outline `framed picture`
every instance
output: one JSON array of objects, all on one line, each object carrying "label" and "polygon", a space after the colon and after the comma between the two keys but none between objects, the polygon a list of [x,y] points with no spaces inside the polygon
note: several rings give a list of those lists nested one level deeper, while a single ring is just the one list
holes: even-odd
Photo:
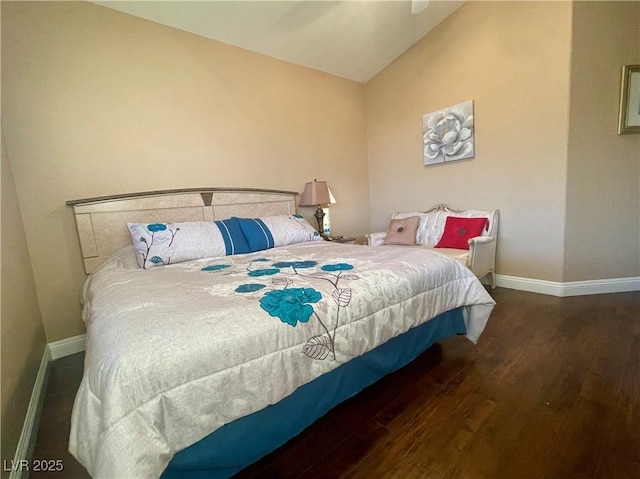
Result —
[{"label": "framed picture", "polygon": [[465,159],[474,157],[474,122],[473,101],[471,100],[437,111],[423,115],[423,149],[424,165],[427,166]]},{"label": "framed picture", "polygon": [[624,65],[622,69],[621,92],[618,134],[635,133],[640,133],[640,65]]}]

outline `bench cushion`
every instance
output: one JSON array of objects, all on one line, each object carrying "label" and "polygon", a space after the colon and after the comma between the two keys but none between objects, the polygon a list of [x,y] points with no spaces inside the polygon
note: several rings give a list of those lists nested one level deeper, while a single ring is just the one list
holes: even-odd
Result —
[{"label": "bench cushion", "polygon": [[434,248],[427,246],[421,246],[427,248],[442,254],[453,259],[460,261],[464,266],[470,267],[469,261],[470,257],[470,253],[468,249],[440,248]]}]

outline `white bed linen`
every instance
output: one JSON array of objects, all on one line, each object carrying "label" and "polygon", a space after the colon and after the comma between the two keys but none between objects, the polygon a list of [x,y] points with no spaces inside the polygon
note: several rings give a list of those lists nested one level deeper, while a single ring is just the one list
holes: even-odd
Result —
[{"label": "white bed linen", "polygon": [[475,343],[483,330],[495,302],[471,272],[456,261],[432,251],[403,247],[374,248],[318,242],[293,245],[250,254],[192,261],[146,270],[138,269],[132,247],[121,250],[88,278],[84,290],[84,319],[88,328],[84,376],[74,404],[69,450],[95,478],[158,478],[174,454],[225,424],[263,408],[289,395],[298,387],[443,312],[463,306],[468,338]]}]

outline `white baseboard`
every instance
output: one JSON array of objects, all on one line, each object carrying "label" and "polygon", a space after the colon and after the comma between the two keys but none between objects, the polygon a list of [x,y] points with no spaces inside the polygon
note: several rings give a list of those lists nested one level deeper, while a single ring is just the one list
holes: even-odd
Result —
[{"label": "white baseboard", "polygon": [[48,348],[51,354],[51,359],[54,360],[77,353],[81,352],[85,350],[85,342],[86,334],[80,335],[53,342],[48,344]]},{"label": "white baseboard", "polygon": [[8,479],[22,479],[28,477],[28,469],[25,465],[30,464],[30,460],[35,442],[36,435],[38,426],[38,422],[44,399],[49,369],[49,364],[52,359],[50,350],[48,344],[45,348],[29,402],[23,426],[14,457],[10,474]]},{"label": "white baseboard", "polygon": [[624,292],[640,291],[640,277],[619,278],[609,279],[567,282],[557,282],[496,274],[496,285],[500,287],[556,296],[562,297],[584,295]]},{"label": "white baseboard", "polygon": [[640,291],[640,277],[623,278],[570,282],[564,283],[564,296],[571,296],[597,294],[624,292]]},{"label": "white baseboard", "polygon": [[554,282],[549,281],[496,274],[496,286],[511,289],[549,295],[562,296],[562,283]]}]

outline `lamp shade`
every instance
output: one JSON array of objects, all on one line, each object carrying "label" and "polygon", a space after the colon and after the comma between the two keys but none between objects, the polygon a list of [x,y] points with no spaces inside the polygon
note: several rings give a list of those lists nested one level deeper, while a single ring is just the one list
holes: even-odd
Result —
[{"label": "lamp shade", "polygon": [[299,206],[316,206],[324,204],[336,203],[335,199],[330,190],[326,182],[327,181],[321,181],[313,180],[315,181],[306,183],[304,190],[299,203]]}]

